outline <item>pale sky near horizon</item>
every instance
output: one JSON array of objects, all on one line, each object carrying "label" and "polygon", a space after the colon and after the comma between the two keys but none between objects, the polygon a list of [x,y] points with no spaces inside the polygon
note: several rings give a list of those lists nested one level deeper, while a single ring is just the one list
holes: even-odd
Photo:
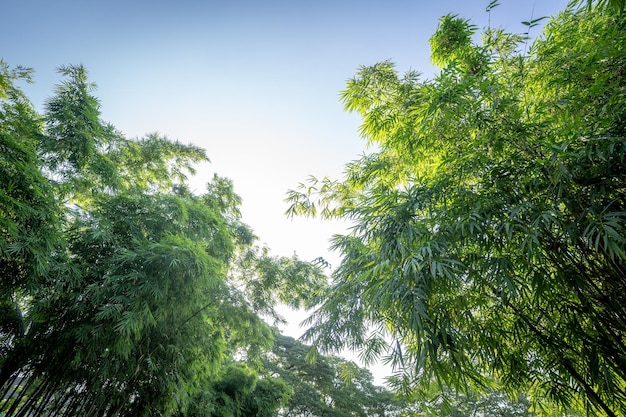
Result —
[{"label": "pale sky near horizon", "polygon": [[[191,142],[206,149],[212,163],[199,171],[191,186],[200,192],[214,172],[233,179],[236,191],[243,199],[242,216],[274,254],[289,256],[295,252],[306,261],[323,255],[336,267],[337,256],[327,252],[330,235],[344,231],[340,224],[301,219],[286,219],[285,193],[309,176],[341,178],[344,164],[359,157],[365,145],[358,135],[358,116],[344,112],[337,96],[361,65],[369,65],[388,59],[395,62],[399,71],[416,70],[431,78],[434,72],[429,61],[429,40],[441,16],[452,12],[469,19],[480,29],[490,24],[518,34],[525,31],[522,21],[553,14],[566,7],[568,0],[501,0],[490,16],[484,11],[490,0],[393,0],[241,1],[184,0],[178,1],[142,0],[3,0],[0,30],[0,58],[12,66],[33,67],[35,83],[23,88],[39,110],[60,79],[54,68],[64,64],[84,64],[92,81],[97,84],[103,118],[132,138],[156,131],[185,143]],[[298,338],[298,326],[292,326],[286,333]]]}]

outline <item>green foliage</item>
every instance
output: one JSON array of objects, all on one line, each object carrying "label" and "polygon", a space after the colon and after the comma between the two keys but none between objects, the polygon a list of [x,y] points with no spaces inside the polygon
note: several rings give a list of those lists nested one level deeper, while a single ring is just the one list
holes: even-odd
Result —
[{"label": "green foliage", "polygon": [[[115,410],[123,415],[146,415],[155,407],[167,414],[186,407],[188,401],[201,384],[208,382],[225,356],[227,341],[220,295],[224,293],[227,263],[233,248],[224,220],[190,198],[184,199],[160,195],[119,195],[99,198],[89,217],[78,216],[70,226],[67,251],[70,255],[58,260],[58,268],[51,270],[50,284],[35,295],[35,301],[29,312],[33,321],[18,359],[27,354],[27,368],[34,375],[49,375],[44,379],[28,378],[35,391],[51,380],[62,387],[62,393],[48,407],[61,407],[70,391],[74,397],[84,390],[83,399],[63,411],[69,415],[88,414],[91,407],[104,412]],[[34,395],[31,403],[25,402],[24,409],[36,407]]]},{"label": "green foliage", "polygon": [[[233,263],[231,278],[234,285],[244,287],[243,294],[254,310],[277,322],[284,322],[284,319],[277,314],[275,307],[280,304],[296,308],[308,307],[311,300],[319,294],[326,284],[326,277],[322,272],[320,266],[299,260],[295,255],[289,258],[271,256],[266,248],[251,247],[241,253]],[[266,290],[272,288],[271,293]]]},{"label": "green foliage", "polygon": [[432,40],[434,61],[443,67],[435,79],[422,81],[414,72],[400,78],[390,62],[361,68],[342,95],[346,108],[362,115],[361,135],[376,145],[377,151],[347,165],[344,181],[311,180],[289,195],[290,213],[345,218],[353,223],[351,234],[334,237],[333,246],[343,258],[328,292],[320,297],[306,337],[325,349],[359,348],[365,360],[385,354],[399,372],[398,384],[408,389],[435,383],[440,387],[453,387],[462,392],[492,389],[494,384],[514,395],[528,391],[534,400],[611,416],[626,415],[626,298],[626,206],[624,175],[626,158],[624,77],[626,20],[602,7],[568,9],[552,19],[529,51],[521,51],[525,37],[488,29],[480,46],[471,43],[472,26],[454,16],[445,16]]},{"label": "green foliage", "polygon": [[257,373],[242,363],[234,363],[224,367],[222,376],[211,386],[212,407],[197,408],[193,415],[199,416],[204,415],[214,417],[245,417],[249,416],[266,417],[276,416],[279,408],[283,407],[291,393],[291,389],[282,379],[273,377],[259,377]]},{"label": "green foliage", "polygon": [[[531,405],[527,398],[523,397],[517,398],[512,400],[502,393],[490,392],[480,396],[474,395],[464,395],[451,392],[443,391],[432,397],[427,401],[418,401],[417,411],[411,415],[418,416],[446,415],[452,417],[469,417],[479,415],[490,416],[513,417],[528,417],[539,414],[532,411]],[[552,414],[543,412],[540,415],[550,415]],[[554,413],[554,415],[563,415],[560,413]]]},{"label": "green foliage", "polygon": [[30,81],[30,71],[20,68],[10,69],[4,61],[0,61],[0,386],[17,371],[17,366],[7,360],[8,354],[19,347],[27,326],[21,311],[29,306],[31,293],[45,281],[52,253],[60,247],[60,209],[53,189],[42,172],[42,166],[35,149],[42,135],[41,119],[16,84],[22,81]]},{"label": "green foliage", "polygon": [[171,141],[154,133],[137,140],[128,140],[110,124],[103,122],[100,118],[100,102],[92,94],[95,89],[95,84],[88,82],[86,69],[81,66],[67,66],[58,69],[66,79],[57,86],[55,95],[49,98],[45,106],[45,132],[38,144],[38,150],[52,179],[57,183],[57,192],[61,198],[82,204],[98,192],[113,192],[136,188],[153,191],[168,191],[175,185],[180,185],[187,179],[186,172],[194,174],[193,164],[208,160],[203,149]]},{"label": "green foliage", "polygon": [[618,12],[616,13],[622,14],[626,6],[626,1],[624,0],[573,0],[570,2],[570,6],[577,6],[585,4],[591,10],[595,2],[595,7],[609,11]]},{"label": "green foliage", "polygon": [[437,29],[434,35],[430,38],[431,50],[432,51],[431,58],[432,62],[441,68],[446,66],[456,61],[464,61],[474,54],[475,49],[472,44],[472,37],[477,27],[471,25],[468,20],[458,18],[458,16],[449,14],[441,18]]},{"label": "green foliage", "polygon": [[42,134],[41,120],[15,83],[21,80],[29,80],[30,72],[20,68],[10,70],[7,64],[0,60],[0,297],[33,287],[46,272],[48,255],[52,252],[58,238],[58,220],[59,210],[53,191],[41,170],[42,166],[37,156],[36,146]]},{"label": "green foliage", "polygon": [[277,375],[291,387],[293,392],[284,406],[283,416],[294,416],[389,416],[398,415],[407,407],[407,403],[397,398],[390,392],[373,384],[373,377],[369,371],[341,358],[319,355],[313,360],[309,357],[311,348],[289,337],[278,335],[272,351],[264,358],[264,367],[271,375]]},{"label": "green foliage", "polygon": [[[230,180],[214,176],[203,195],[191,194],[184,181],[196,162],[207,160],[204,150],[153,134],[131,141],[100,119],[99,105],[83,67],[64,67],[59,70],[66,78],[46,104],[45,117],[38,116],[14,83],[30,74],[20,68],[10,71],[3,62],[0,74],[1,124],[0,257],[0,414],[7,416],[45,415],[70,416],[274,415],[291,390],[279,379],[261,378],[244,366],[232,365],[235,356],[257,364],[261,354],[272,346],[273,334],[260,315],[275,316],[275,302],[290,300],[292,305],[304,303],[325,284],[319,268],[294,258],[273,257],[255,246],[256,237],[240,218],[239,199]],[[229,389],[236,386],[242,395]]]},{"label": "green foliage", "polygon": [[47,134],[41,142],[41,151],[47,158],[47,165],[54,171],[60,171],[67,176],[82,170],[87,164],[91,163],[96,151],[97,142],[103,139],[100,135],[103,131],[99,118],[99,102],[90,94],[96,86],[88,83],[86,70],[80,66],[59,67],[59,73],[66,77],[65,81],[57,87],[56,94],[46,102],[46,110]]}]

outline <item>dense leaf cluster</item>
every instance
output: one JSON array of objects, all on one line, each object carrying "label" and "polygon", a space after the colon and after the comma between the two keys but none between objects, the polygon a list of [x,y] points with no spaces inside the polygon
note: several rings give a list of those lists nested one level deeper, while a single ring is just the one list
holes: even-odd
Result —
[{"label": "dense leaf cluster", "polygon": [[368,370],[361,368],[354,363],[338,357],[317,356],[313,361],[310,357],[312,353],[311,347],[285,336],[278,336],[272,350],[264,358],[264,369],[271,374],[279,375],[292,389],[293,393],[285,405],[282,415],[286,417],[311,416],[345,417],[350,416],[389,416],[407,415],[402,412],[409,410],[409,403],[394,396],[391,392],[374,384],[372,375]]},{"label": "dense leaf cluster", "polygon": [[366,360],[387,353],[399,372],[397,383],[411,389],[434,382],[459,389],[484,389],[496,384],[513,394],[522,389],[538,401],[550,400],[562,406],[613,416],[626,415],[626,92],[624,84],[626,63],[626,18],[607,7],[569,8],[549,21],[542,35],[528,48],[526,37],[488,27],[480,44],[473,44],[474,26],[456,16],[445,16],[432,39],[433,60],[442,70],[430,81],[413,72],[400,76],[389,61],[361,68],[342,95],[346,108],[362,116],[361,134],[375,150],[348,165],[344,181],[314,178],[289,195],[291,213],[343,218],[353,222],[352,233],[334,238],[334,247],[343,257],[332,287],[320,300],[307,337],[323,349],[358,348]]},{"label": "dense leaf cluster", "polygon": [[[257,248],[252,230],[240,220],[239,199],[230,180],[215,176],[201,195],[191,194],[185,186],[186,175],[193,172],[193,163],[207,160],[204,150],[153,134],[132,141],[100,119],[99,104],[84,68],[72,66],[60,68],[63,80],[39,116],[16,85],[30,74],[21,68],[12,70],[3,62],[0,68],[0,414],[6,416],[52,415],[57,416],[163,416],[274,415],[292,392],[280,378],[258,375],[259,355],[272,347],[273,332],[261,317],[282,320],[275,310],[277,303],[303,307],[325,284],[325,278],[318,266],[293,258],[272,257],[267,249]],[[232,399],[234,388],[248,394],[247,400]]]}]

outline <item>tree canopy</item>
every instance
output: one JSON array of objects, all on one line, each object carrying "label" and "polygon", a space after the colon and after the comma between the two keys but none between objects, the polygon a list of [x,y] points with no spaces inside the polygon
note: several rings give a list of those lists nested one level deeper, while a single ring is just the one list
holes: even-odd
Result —
[{"label": "tree canopy", "polygon": [[225,387],[241,376],[247,381],[248,392],[264,393],[264,402],[242,415],[273,415],[291,391],[278,378],[259,379],[246,362],[254,363],[273,344],[274,334],[264,320],[283,320],[274,309],[278,303],[301,307],[327,283],[319,266],[297,259],[271,256],[268,249],[258,247],[253,231],[242,221],[232,181],[215,175],[202,195],[191,194],[184,182],[196,162],[207,160],[204,150],[153,134],[131,140],[100,118],[99,102],[82,66],[61,67],[59,71],[64,78],[46,104],[44,115],[36,112],[16,84],[29,78],[29,71],[3,64],[0,68],[0,272],[0,414],[7,416],[47,415],[76,416],[220,415],[215,411],[225,407]]},{"label": "tree canopy", "polygon": [[[288,195],[289,213],[345,219],[352,223],[351,233],[334,237],[332,247],[343,256],[330,289],[319,298],[306,337],[322,350],[358,349],[366,361],[384,355],[397,371],[398,386],[413,390],[432,383],[467,391],[500,387],[512,394],[528,392],[536,402],[551,401],[559,406],[612,416],[626,415],[626,161],[625,114],[626,18],[605,5],[624,2],[604,2],[596,7],[570,7],[550,20],[537,40],[490,27],[483,30],[481,43],[476,43],[476,27],[456,15],[444,16],[431,40],[432,60],[441,70],[430,80],[410,71],[401,76],[389,60],[360,69],[341,95],[346,109],[362,116],[360,132],[373,150],[347,165],[344,180],[312,179]],[[525,22],[530,28],[538,22]]]},{"label": "tree canopy", "polygon": [[409,401],[400,398],[387,389],[375,385],[371,372],[350,361],[334,356],[317,356],[313,360],[310,356],[312,352],[311,347],[286,336],[278,335],[272,350],[263,357],[265,371],[270,374],[279,375],[293,391],[283,408],[282,417],[312,416],[330,416],[334,417],[355,416],[375,416],[379,417],[405,415],[404,411],[409,408]]},{"label": "tree canopy", "polygon": [[[626,417],[626,94],[624,84],[626,29],[623,0],[578,1],[550,20],[537,40],[488,26],[478,43],[476,26],[456,15],[444,16],[431,40],[432,61],[440,71],[430,80],[411,70],[401,76],[390,60],[359,69],[341,96],[347,110],[362,116],[361,134],[372,150],[347,165],[343,180],[313,179],[288,195],[289,213],[349,220],[351,231],[333,238],[333,247],[343,258],[329,285],[319,265],[291,257],[272,256],[241,218],[241,200],[229,179],[214,175],[203,193],[192,193],[186,185],[196,163],[208,160],[205,150],[153,133],[132,140],[101,118],[100,105],[83,66],[59,67],[62,80],[39,114],[18,86],[31,80],[31,70],[0,63],[0,416],[46,416],[403,416],[496,414],[526,417],[532,401],[536,410]],[[370,372],[340,358],[319,353],[356,348],[366,363],[382,357],[398,371],[389,381],[405,395],[401,398],[374,384]],[[314,308],[305,337],[312,347],[281,335],[265,321],[282,321],[275,305]],[[530,31],[541,19],[524,22]]]}]

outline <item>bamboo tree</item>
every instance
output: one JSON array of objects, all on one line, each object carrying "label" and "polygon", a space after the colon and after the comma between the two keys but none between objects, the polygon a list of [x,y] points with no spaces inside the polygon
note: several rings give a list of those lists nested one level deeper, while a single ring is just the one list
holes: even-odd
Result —
[{"label": "bamboo tree", "polygon": [[[256,236],[241,220],[238,198],[229,180],[215,176],[204,194],[194,196],[184,183],[195,162],[207,160],[204,150],[153,134],[132,141],[100,119],[99,105],[83,66],[70,66],[59,69],[65,78],[47,103],[44,117],[37,115],[12,83],[21,73],[4,70],[1,78],[3,110],[0,129],[3,152],[0,166],[7,174],[1,189],[3,217],[0,227],[1,309],[10,311],[18,300],[27,300],[23,320],[15,320],[16,313],[2,318],[0,364],[0,413],[4,415],[115,416],[189,415],[192,401],[224,377],[223,371],[237,354],[253,358],[271,346],[272,333],[259,314],[278,319],[274,304],[292,297],[292,304],[304,302],[325,283],[319,268],[294,258],[270,257],[269,252],[255,247]],[[262,382],[258,389],[283,388]],[[16,322],[25,323],[22,331],[16,330]],[[11,172],[19,187],[8,181]]]},{"label": "bamboo tree", "polygon": [[343,257],[332,288],[319,301],[306,337],[327,350],[358,346],[365,358],[387,354],[402,376],[398,381],[407,388],[433,383],[462,390],[490,390],[493,380],[511,394],[529,391],[537,402],[547,398],[564,407],[585,408],[588,412],[620,417],[626,413],[625,291],[626,217],[624,177],[626,155],[623,71],[626,60],[623,16],[604,8],[569,8],[551,20],[529,50],[524,46],[525,38],[488,27],[479,46],[472,41],[475,30],[468,21],[452,15],[444,17],[432,39],[433,60],[442,70],[430,81],[411,72],[400,78],[390,61],[361,69],[342,95],[347,110],[358,112],[362,118],[361,133],[377,150],[348,165],[345,181],[314,179],[289,195],[290,213],[344,218],[353,222],[352,233],[334,238],[334,247]]}]

